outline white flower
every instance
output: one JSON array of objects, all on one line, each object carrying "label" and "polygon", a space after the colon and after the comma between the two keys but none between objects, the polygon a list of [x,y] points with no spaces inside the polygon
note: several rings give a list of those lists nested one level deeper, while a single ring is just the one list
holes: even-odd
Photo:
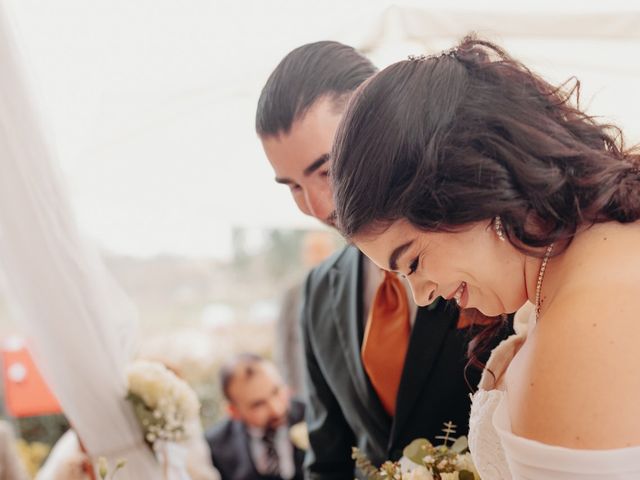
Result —
[{"label": "white flower", "polygon": [[289,431],[289,436],[292,442],[295,446],[301,450],[305,451],[309,449],[309,438],[307,426],[304,421],[296,424],[291,427]]},{"label": "white flower", "polygon": [[464,453],[466,454],[459,455],[456,460],[456,470],[465,470],[469,471],[473,473],[475,479],[479,480],[480,476],[475,467],[473,463],[472,457],[470,453]]},{"label": "white flower", "polygon": [[408,476],[408,480],[434,480],[432,473],[426,468],[422,466],[417,466],[411,470]]},{"label": "white flower", "polygon": [[402,456],[398,462],[400,470],[403,476],[408,476],[412,469],[416,467],[416,464],[412,461],[407,458],[408,457]]},{"label": "white flower", "polygon": [[427,456],[423,457],[423,462],[426,464],[433,464],[435,461],[434,457],[430,455],[425,455]]}]

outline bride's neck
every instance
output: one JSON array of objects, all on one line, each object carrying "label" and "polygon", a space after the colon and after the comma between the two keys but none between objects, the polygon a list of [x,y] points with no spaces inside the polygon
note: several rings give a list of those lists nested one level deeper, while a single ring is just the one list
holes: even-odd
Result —
[{"label": "bride's neck", "polygon": [[[540,315],[542,315],[552,302],[557,292],[563,281],[562,277],[565,273],[566,268],[572,263],[572,259],[575,255],[570,254],[577,243],[581,243],[582,238],[589,229],[588,227],[579,227],[571,243],[563,242],[556,242],[549,257],[543,274],[540,295]],[[525,261],[525,279],[528,299],[536,307],[536,292],[542,264],[543,265],[546,247],[540,250],[540,256],[528,256]]]}]

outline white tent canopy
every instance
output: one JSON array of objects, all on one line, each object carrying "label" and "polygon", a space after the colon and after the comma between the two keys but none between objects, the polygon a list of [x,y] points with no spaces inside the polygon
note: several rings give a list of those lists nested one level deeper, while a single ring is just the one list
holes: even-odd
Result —
[{"label": "white tent canopy", "polygon": [[60,154],[76,211],[84,229],[103,246],[118,253],[148,255],[164,252],[191,255],[227,256],[230,250],[232,226],[282,227],[317,226],[296,211],[285,189],[272,182],[272,173],[252,128],[258,95],[270,71],[289,50],[305,42],[331,38],[362,48],[380,67],[413,53],[444,49],[471,29],[498,41],[536,70],[558,83],[574,74],[583,81],[583,98],[592,113],[604,115],[624,127],[632,140],[640,140],[640,96],[634,92],[640,80],[640,29],[640,4],[623,1],[593,2],[495,2],[455,1],[442,4],[421,1],[399,2],[373,0],[311,2],[278,0],[261,1],[157,0],[90,2],[83,0],[10,0],[10,6],[37,75],[37,83]]}]

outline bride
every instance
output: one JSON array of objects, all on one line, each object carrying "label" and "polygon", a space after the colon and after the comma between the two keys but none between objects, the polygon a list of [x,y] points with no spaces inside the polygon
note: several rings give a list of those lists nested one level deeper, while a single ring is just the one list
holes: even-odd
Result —
[{"label": "bride", "polygon": [[453,49],[433,57],[415,57],[396,63],[375,76],[355,93],[336,139],[332,164],[337,222],[343,233],[380,267],[407,275],[417,303],[425,306],[439,296],[456,299],[463,308],[474,307],[491,317],[534,304],[527,338],[517,337],[500,346],[474,398],[469,442],[482,479],[640,478],[640,378],[638,374],[640,333],[638,286],[640,282],[640,156],[637,149],[625,149],[621,132],[613,126],[601,125],[576,105],[580,84],[553,87],[492,43],[468,37]]}]

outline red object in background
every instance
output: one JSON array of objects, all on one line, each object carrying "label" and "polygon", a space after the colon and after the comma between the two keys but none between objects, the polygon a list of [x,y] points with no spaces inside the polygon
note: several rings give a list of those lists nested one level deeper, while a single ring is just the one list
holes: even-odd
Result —
[{"label": "red object in background", "polygon": [[45,383],[22,340],[17,337],[12,337],[3,342],[1,351],[3,376],[5,395],[5,405],[9,414],[14,417],[26,417],[61,413],[61,408],[57,400]]}]

